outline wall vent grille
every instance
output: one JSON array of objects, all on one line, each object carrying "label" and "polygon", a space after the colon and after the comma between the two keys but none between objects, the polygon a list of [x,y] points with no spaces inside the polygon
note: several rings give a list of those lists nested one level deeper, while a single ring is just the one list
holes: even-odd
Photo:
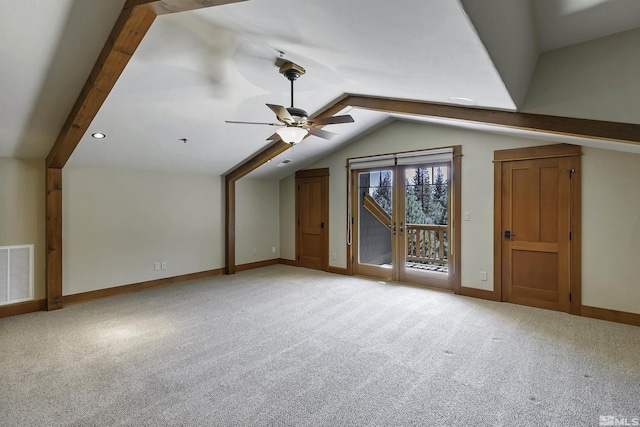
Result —
[{"label": "wall vent grille", "polygon": [[33,300],[34,296],[33,265],[33,257],[34,245],[21,245],[19,246],[0,246],[0,306],[4,305]]}]

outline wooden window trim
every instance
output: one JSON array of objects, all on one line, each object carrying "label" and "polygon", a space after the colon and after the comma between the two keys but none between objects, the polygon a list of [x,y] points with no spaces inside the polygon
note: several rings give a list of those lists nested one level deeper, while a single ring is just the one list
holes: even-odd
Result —
[{"label": "wooden window trim", "polygon": [[[461,294],[465,291],[461,284],[461,223],[462,219],[461,202],[462,185],[461,178],[462,145],[437,147],[432,148],[394,153],[379,154],[382,156],[403,153],[419,152],[449,148],[453,150],[452,155],[450,177],[449,181],[451,198],[450,215],[450,231],[451,235],[450,240],[452,246],[449,250],[450,265],[449,268],[450,273],[448,279],[451,287],[456,294]],[[347,191],[347,203],[352,204],[347,210],[347,225],[357,216],[352,212],[353,204],[358,205],[357,198],[357,180],[354,176],[358,170],[349,170],[349,159],[347,159],[347,185],[350,191]],[[351,244],[346,243],[347,263],[347,271],[349,275],[355,275],[355,258],[357,255],[357,250],[352,241]],[[356,233],[353,231],[358,225],[357,221],[351,224],[351,240]]]},{"label": "wooden window trim", "polygon": [[328,168],[317,168],[319,169],[314,169],[302,170],[296,171],[295,176],[296,180],[298,178],[321,177],[330,175],[330,169]]},{"label": "wooden window trim", "polygon": [[519,160],[526,160],[547,158],[579,156],[581,155],[581,147],[577,145],[563,144],[555,144],[553,145],[546,145],[533,147],[499,150],[494,152],[494,162],[499,162]]}]

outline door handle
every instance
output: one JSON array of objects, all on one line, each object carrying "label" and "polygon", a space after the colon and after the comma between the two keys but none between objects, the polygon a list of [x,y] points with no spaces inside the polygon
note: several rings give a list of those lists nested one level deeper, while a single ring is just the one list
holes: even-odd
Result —
[{"label": "door handle", "polygon": [[515,234],[511,234],[511,231],[509,230],[505,230],[504,233],[504,238],[508,240],[512,239],[510,238],[516,236]]},{"label": "door handle", "polygon": [[[392,231],[393,235],[396,235],[396,225],[395,221],[392,225]],[[391,227],[391,224],[390,225]]]},{"label": "door handle", "polygon": [[322,222],[318,225],[322,230],[324,227],[324,222]]},{"label": "door handle", "polygon": [[404,226],[403,222],[401,222],[400,227],[400,236],[403,236],[403,224]]}]

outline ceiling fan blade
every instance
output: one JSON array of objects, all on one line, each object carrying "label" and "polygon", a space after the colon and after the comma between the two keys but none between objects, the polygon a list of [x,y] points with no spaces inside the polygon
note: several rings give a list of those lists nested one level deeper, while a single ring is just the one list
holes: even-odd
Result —
[{"label": "ceiling fan blade", "polygon": [[311,127],[308,128],[310,134],[314,135],[324,139],[330,140],[336,136],[337,136],[337,134],[317,128]]},{"label": "ceiling fan blade", "polygon": [[348,123],[355,122],[351,115],[342,115],[340,116],[332,116],[324,117],[309,119],[313,126],[319,126],[333,124]]},{"label": "ceiling fan blade", "polygon": [[279,140],[280,138],[280,136],[276,133],[272,134],[269,138],[268,136],[267,140],[274,141]]},{"label": "ceiling fan blade", "polygon": [[228,121],[228,120],[224,122],[226,123],[239,124],[246,124],[259,125],[278,126],[282,126],[282,124],[275,123],[257,122],[236,121]]},{"label": "ceiling fan blade", "polygon": [[291,115],[285,107],[278,105],[270,104],[266,104],[276,115],[278,119],[284,123],[293,123],[294,121],[293,117]]}]

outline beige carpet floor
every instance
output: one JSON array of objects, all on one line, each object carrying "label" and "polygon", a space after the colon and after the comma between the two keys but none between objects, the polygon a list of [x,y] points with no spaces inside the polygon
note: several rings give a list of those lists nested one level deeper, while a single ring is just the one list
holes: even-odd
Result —
[{"label": "beige carpet floor", "polygon": [[0,426],[164,426],[598,426],[602,416],[640,417],[640,328],[504,303],[496,303],[424,289],[285,266],[274,266],[70,306],[54,312],[42,312],[0,319]]}]

